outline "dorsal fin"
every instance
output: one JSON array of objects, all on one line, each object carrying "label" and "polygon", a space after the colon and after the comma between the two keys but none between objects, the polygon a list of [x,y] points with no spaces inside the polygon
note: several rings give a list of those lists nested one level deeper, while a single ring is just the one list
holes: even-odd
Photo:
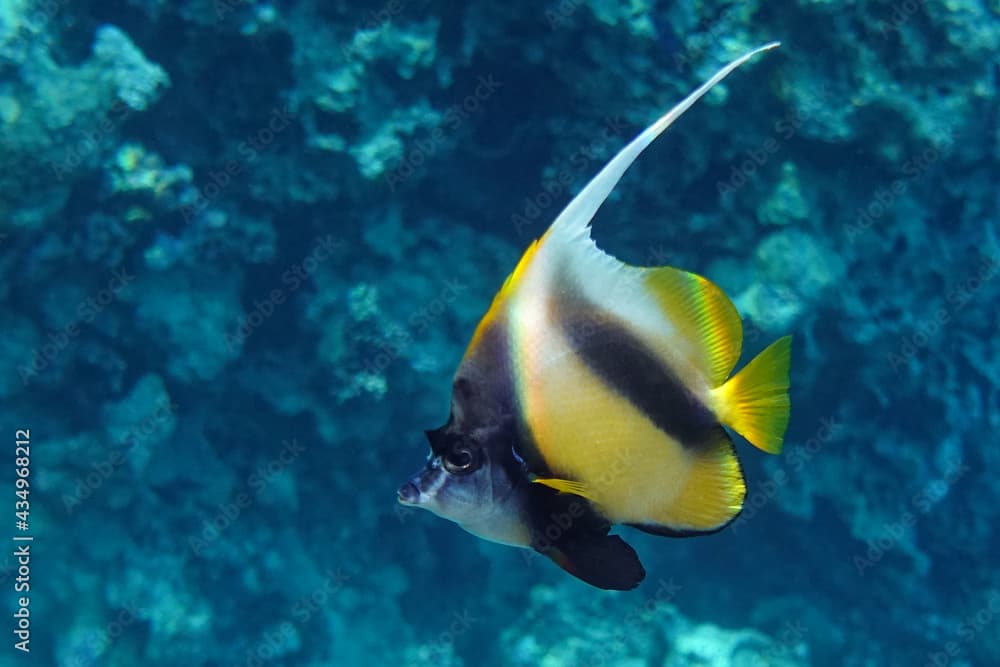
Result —
[{"label": "dorsal fin", "polygon": [[663,310],[675,325],[678,334],[685,338],[692,353],[689,358],[704,375],[712,388],[722,385],[734,368],[741,354],[742,342],[742,324],[736,308],[720,288],[704,277],[671,267],[648,268],[645,282]]},{"label": "dorsal fin", "polygon": [[[531,272],[533,265],[540,262],[548,266],[559,263],[553,259],[569,257],[569,263],[590,276],[601,276],[600,283],[610,289],[620,289],[634,279],[633,286],[641,284],[645,270],[627,265],[598,249],[589,235],[589,225],[594,215],[626,171],[646,147],[697,101],[735,69],[757,54],[778,47],[780,42],[773,42],[752,50],[721,68],[713,76],[643,131],[611,159],[570,202],[555,219],[541,239],[535,242],[526,250],[517,267],[508,277],[478,327],[466,351],[465,359],[469,358],[477,348],[487,330],[498,322],[510,300],[526,280],[534,280],[532,288],[547,284],[552,274]],[[712,370],[705,375],[717,376],[719,368],[728,365],[726,372],[733,370],[735,359],[729,364],[730,350],[715,350],[711,362],[704,367]],[[735,329],[726,317],[717,333],[728,335],[731,342]],[[724,295],[715,300],[714,284],[702,290],[715,303],[729,303]],[[736,336],[735,345],[738,357],[741,336]],[[717,311],[726,311],[723,304]]]},{"label": "dorsal fin", "polygon": [[747,53],[721,68],[708,80],[642,132],[615,156],[583,189],[563,210],[549,228],[546,236],[566,235],[570,238],[579,235],[586,235],[590,221],[628,168],[649,145],[691,106],[734,70],[757,54],[777,47],[781,42],[772,42]]}]

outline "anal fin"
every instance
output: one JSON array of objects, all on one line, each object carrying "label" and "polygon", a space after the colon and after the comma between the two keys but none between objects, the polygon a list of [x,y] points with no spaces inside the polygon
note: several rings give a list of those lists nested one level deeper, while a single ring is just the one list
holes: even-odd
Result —
[{"label": "anal fin", "polygon": [[740,464],[731,439],[723,427],[717,426],[707,432],[702,442],[696,444],[688,451],[691,459],[683,487],[667,506],[656,509],[646,522],[628,522],[633,526],[650,533],[671,536],[690,536],[715,532],[722,529],[740,513],[746,493],[746,488]]}]

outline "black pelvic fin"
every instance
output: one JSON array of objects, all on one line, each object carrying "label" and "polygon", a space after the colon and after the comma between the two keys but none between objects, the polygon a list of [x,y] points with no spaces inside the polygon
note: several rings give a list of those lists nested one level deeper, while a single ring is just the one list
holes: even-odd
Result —
[{"label": "black pelvic fin", "polygon": [[645,571],[635,551],[617,535],[608,535],[602,536],[590,535],[561,540],[558,544],[539,551],[548,556],[570,574],[593,586],[608,590],[632,590],[645,578]]},{"label": "black pelvic fin", "polygon": [[629,590],[634,588],[645,578],[645,571],[633,549],[618,536],[608,534],[611,526],[609,522],[597,513],[586,499],[568,494],[561,494],[550,488],[539,484],[530,484],[529,489],[532,512],[532,547],[540,553],[549,557],[567,572],[595,587],[611,590]]}]

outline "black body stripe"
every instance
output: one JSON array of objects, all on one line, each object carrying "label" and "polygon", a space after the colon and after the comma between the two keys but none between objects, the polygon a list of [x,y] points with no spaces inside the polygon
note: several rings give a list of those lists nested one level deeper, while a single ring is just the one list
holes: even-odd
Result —
[{"label": "black body stripe", "polygon": [[695,447],[704,442],[711,429],[718,425],[718,421],[708,408],[686,389],[669,368],[645,344],[614,317],[600,314],[590,315],[579,309],[572,307],[559,313],[557,320],[562,323],[563,331],[573,348],[586,365],[606,381],[608,385],[642,411],[661,430],[688,447]]}]

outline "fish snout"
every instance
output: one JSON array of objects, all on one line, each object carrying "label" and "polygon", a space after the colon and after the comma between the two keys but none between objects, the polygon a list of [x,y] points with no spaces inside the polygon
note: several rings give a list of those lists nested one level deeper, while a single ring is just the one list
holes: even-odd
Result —
[{"label": "fish snout", "polygon": [[398,500],[401,504],[428,507],[436,503],[439,492],[446,481],[447,475],[440,467],[428,464],[427,466],[400,486],[397,492]]},{"label": "fish snout", "polygon": [[420,498],[420,491],[413,480],[405,482],[399,489],[397,493],[399,503],[406,505],[413,505],[418,503]]}]

